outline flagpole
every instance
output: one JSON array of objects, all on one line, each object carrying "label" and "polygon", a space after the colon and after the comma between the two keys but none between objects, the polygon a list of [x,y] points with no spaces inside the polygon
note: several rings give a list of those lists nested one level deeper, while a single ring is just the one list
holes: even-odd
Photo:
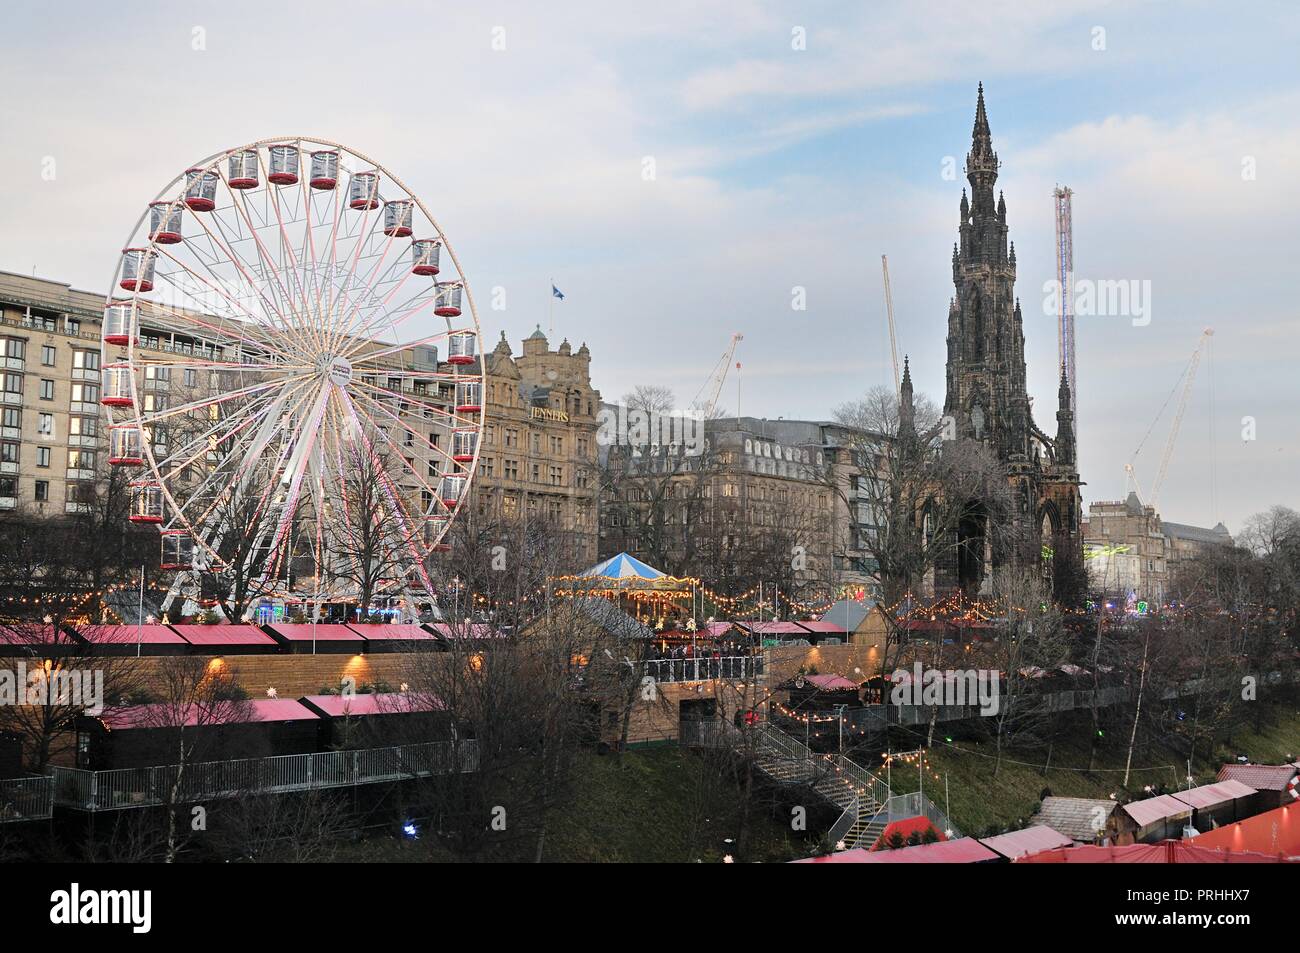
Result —
[{"label": "flagpole", "polygon": [[553,277],[551,280],[551,290],[548,296],[548,314],[549,334],[553,339],[554,335],[554,325],[553,316],[555,295],[554,292],[555,287]]}]

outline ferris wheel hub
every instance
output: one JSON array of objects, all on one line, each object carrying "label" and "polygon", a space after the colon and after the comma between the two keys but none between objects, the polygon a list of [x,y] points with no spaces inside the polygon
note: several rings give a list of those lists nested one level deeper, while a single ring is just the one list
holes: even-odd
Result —
[{"label": "ferris wheel hub", "polygon": [[334,384],[341,387],[351,382],[353,374],[353,368],[350,361],[342,357],[335,357],[327,362],[326,373],[330,381]]}]

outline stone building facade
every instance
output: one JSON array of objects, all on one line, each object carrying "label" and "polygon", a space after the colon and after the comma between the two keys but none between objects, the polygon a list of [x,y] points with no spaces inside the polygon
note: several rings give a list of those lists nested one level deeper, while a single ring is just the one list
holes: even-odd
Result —
[{"label": "stone building facade", "polygon": [[598,504],[597,415],[601,405],[600,392],[591,386],[590,352],[584,342],[575,352],[566,339],[553,351],[540,327],[523,342],[521,355],[515,356],[503,332],[494,349],[485,355],[486,383],[486,423],[477,474],[472,491],[474,511],[479,518],[509,524],[523,518],[546,521],[568,537],[574,570],[594,564],[597,558]]},{"label": "stone building facade", "polygon": [[1091,590],[1097,597],[1127,599],[1160,606],[1176,596],[1172,588],[1180,572],[1215,547],[1233,546],[1232,536],[1221,522],[1210,528],[1163,521],[1153,507],[1142,503],[1134,491],[1123,501],[1092,502],[1084,524],[1085,552]]},{"label": "stone building facade", "polygon": [[605,448],[599,555],[604,558],[626,550],[672,574],[702,577],[716,588],[752,585],[761,579],[771,586],[783,582],[796,600],[815,601],[848,589],[875,591],[878,579],[865,540],[875,521],[859,502],[857,490],[865,462],[855,449],[860,443],[840,425],[828,422],[725,417],[705,422],[702,452],[691,454],[674,444],[634,448],[621,445]]}]

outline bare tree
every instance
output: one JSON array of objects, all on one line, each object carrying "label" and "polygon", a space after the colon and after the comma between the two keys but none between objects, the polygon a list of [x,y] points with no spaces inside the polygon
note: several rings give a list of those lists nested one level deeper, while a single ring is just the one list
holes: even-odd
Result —
[{"label": "bare tree", "polygon": [[423,527],[413,520],[394,490],[399,471],[386,449],[366,450],[374,441],[355,440],[353,455],[343,479],[341,498],[342,515],[327,558],[335,575],[355,587],[362,616],[369,614],[376,593],[384,582],[402,578],[410,559],[413,538]]}]

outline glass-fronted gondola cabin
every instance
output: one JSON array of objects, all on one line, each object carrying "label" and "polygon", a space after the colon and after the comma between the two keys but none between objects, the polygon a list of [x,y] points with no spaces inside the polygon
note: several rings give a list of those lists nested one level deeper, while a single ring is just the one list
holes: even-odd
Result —
[{"label": "glass-fronted gondola cabin", "polygon": [[412,272],[417,275],[424,276],[435,276],[440,272],[439,263],[441,243],[435,239],[423,239],[412,241]]},{"label": "glass-fronted gondola cabin", "polygon": [[186,171],[185,205],[194,212],[209,212],[216,208],[216,192],[219,179],[218,173],[213,170],[194,168]]},{"label": "glass-fronted gondola cabin", "polygon": [[278,144],[268,147],[268,181],[273,184],[282,186],[295,185],[299,179],[299,151],[297,146],[292,144]]},{"label": "glass-fronted gondola cabin", "polygon": [[153,290],[156,254],[152,249],[128,248],[123,250],[123,260],[119,286],[126,291],[145,293]]},{"label": "glass-fronted gondola cabin", "polygon": [[182,204],[170,201],[156,201],[149,205],[149,239],[161,245],[176,244],[182,241]]},{"label": "glass-fronted gondola cabin", "polygon": [[339,153],[335,150],[318,150],[311,153],[311,167],[309,183],[311,188],[322,191],[332,190],[337,186]]},{"label": "glass-fronted gondola cabin", "polygon": [[256,188],[259,183],[259,156],[257,151],[249,149],[237,152],[230,155],[228,159],[228,183],[230,188],[238,190],[247,190]]},{"label": "glass-fronted gondola cabin", "polygon": [[374,171],[363,171],[352,174],[349,185],[349,207],[355,210],[372,210],[378,207],[380,201],[379,196],[379,174]]}]

